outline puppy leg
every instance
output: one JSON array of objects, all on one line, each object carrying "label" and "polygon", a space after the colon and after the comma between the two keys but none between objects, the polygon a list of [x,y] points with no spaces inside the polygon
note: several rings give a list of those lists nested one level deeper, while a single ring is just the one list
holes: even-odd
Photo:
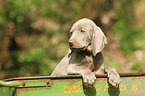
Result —
[{"label": "puppy leg", "polygon": [[94,65],[94,73],[97,74],[104,74],[104,58],[101,52],[100,52],[96,55],[98,56],[93,57]]},{"label": "puppy leg", "polygon": [[96,82],[96,78],[94,73],[87,67],[83,66],[79,66],[74,64],[70,64],[67,71],[68,74],[78,74],[82,75],[84,84],[87,86],[92,87],[94,86]]},{"label": "puppy leg", "polygon": [[119,74],[116,72],[115,68],[108,66],[106,67],[105,68],[105,72],[107,72],[107,75],[109,79],[109,83],[112,85],[117,88],[121,81]]},{"label": "puppy leg", "polygon": [[68,55],[66,55],[60,62],[56,67],[50,76],[58,76],[67,75],[67,71],[66,73],[68,65]]}]

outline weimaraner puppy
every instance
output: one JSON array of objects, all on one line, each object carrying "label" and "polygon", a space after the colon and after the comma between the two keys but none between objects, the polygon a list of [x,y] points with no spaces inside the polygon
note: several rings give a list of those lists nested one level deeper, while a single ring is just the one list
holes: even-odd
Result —
[{"label": "weimaraner puppy", "polygon": [[75,23],[73,25],[70,31],[71,37],[69,40],[69,49],[68,53],[60,62],[52,73],[51,76],[57,76],[73,74],[78,74],[82,75],[84,84],[88,86],[92,86],[95,84],[96,80],[95,74],[102,74],[105,72],[107,72],[109,80],[109,83],[115,87],[119,87],[118,86],[121,80],[119,75],[114,68],[113,68],[109,66],[105,68],[104,67],[104,62],[103,64],[104,59],[102,54],[101,52],[107,42],[107,40],[104,34],[100,28],[96,26],[96,24],[91,20],[86,18],[82,18],[84,19],[81,19]]}]

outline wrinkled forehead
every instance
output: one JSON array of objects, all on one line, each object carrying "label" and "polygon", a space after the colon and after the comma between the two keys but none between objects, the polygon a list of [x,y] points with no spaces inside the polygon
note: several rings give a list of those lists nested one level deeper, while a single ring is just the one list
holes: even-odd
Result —
[{"label": "wrinkled forehead", "polygon": [[[89,29],[94,27],[95,26],[96,26],[94,22],[88,19],[82,19],[80,20],[73,24],[73,25],[70,31],[73,31],[75,29],[82,28]],[[93,23],[94,23],[94,24],[93,25]]]}]

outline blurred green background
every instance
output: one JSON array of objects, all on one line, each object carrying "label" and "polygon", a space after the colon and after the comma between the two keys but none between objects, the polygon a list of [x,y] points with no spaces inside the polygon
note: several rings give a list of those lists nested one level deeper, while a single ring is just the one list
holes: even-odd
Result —
[{"label": "blurred green background", "polygon": [[136,72],[145,72],[145,24],[145,0],[0,0],[0,79],[22,76],[49,76],[55,67],[63,57],[67,54],[68,48],[69,31],[73,23],[80,19],[84,17],[91,19],[103,30],[107,37],[108,43],[103,51],[105,59],[105,66],[109,65],[116,68],[119,73]]}]

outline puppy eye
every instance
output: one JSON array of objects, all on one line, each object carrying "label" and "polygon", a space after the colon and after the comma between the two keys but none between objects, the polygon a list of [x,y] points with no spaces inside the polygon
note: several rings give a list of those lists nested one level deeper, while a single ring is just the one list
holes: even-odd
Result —
[{"label": "puppy eye", "polygon": [[86,32],[83,30],[81,30],[81,32]]}]

